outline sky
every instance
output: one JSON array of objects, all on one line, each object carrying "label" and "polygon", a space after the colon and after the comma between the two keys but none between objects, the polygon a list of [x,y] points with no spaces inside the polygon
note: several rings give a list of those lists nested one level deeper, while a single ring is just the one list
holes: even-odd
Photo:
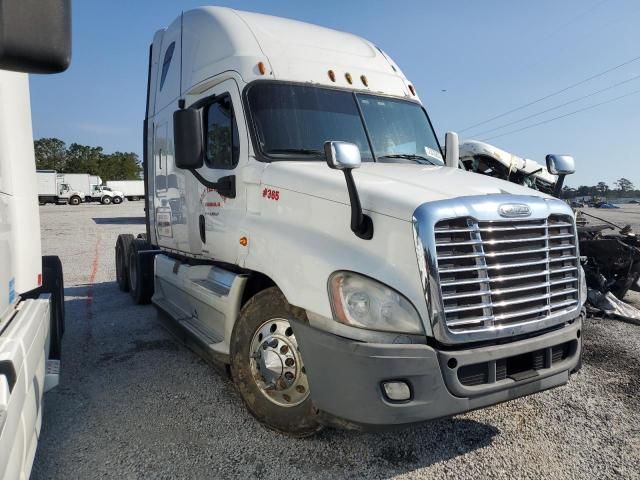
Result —
[{"label": "sky", "polygon": [[[534,2],[516,2],[509,0],[471,0],[335,1],[241,0],[215,3],[219,5],[296,19],[360,35],[377,44],[391,56],[415,86],[440,138],[448,131],[457,131],[462,139],[489,139],[490,143],[512,153],[543,163],[547,153],[570,153],[576,158],[577,172],[565,182],[571,186],[592,185],[602,180],[610,184],[624,176],[640,188],[640,3],[636,0],[538,0]],[[73,5],[73,55],[71,68],[61,75],[31,77],[34,137],[59,137],[69,144],[74,142],[103,147],[106,152],[132,151],[142,155],[142,122],[144,118],[148,49],[155,31],[168,25],[183,11],[204,4],[198,0],[74,0]],[[566,114],[571,115],[514,133],[513,131]],[[532,102],[536,103],[486,123],[475,125]],[[529,119],[487,133],[483,133],[531,115]],[[535,101],[578,83],[575,87],[540,101]]]}]

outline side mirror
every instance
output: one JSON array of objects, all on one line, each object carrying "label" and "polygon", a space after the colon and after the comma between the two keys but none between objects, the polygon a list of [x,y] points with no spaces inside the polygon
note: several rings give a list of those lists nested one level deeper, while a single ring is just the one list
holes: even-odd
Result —
[{"label": "side mirror", "polygon": [[459,164],[459,139],[457,133],[453,132],[447,132],[445,136],[445,165],[452,168],[458,168]]},{"label": "side mirror", "polygon": [[70,0],[0,0],[0,69],[29,73],[58,73],[66,70],[69,65],[71,56],[71,9]]},{"label": "side mirror", "polygon": [[349,170],[355,168],[359,168],[361,165],[361,156],[358,146],[352,143],[339,141],[327,141],[324,145],[325,156],[328,166],[333,169],[344,170]]},{"label": "side mirror", "polygon": [[546,156],[547,170],[553,175],[564,175],[573,174],[575,171],[575,162],[573,157],[569,155],[563,155],[551,154]]},{"label": "side mirror", "polygon": [[176,167],[183,169],[197,169],[203,166],[204,146],[201,115],[199,111],[195,109],[182,109],[174,112],[173,116],[174,138],[174,146],[175,150],[174,155]]},{"label": "side mirror", "polygon": [[371,217],[363,213],[356,185],[352,173],[352,169],[361,167],[361,158],[358,146],[352,143],[339,141],[328,141],[324,143],[324,149],[327,163],[329,167],[333,169],[342,170],[344,174],[351,206],[351,217],[350,226],[353,233],[360,238],[366,240],[370,240],[373,236],[373,223]]}]

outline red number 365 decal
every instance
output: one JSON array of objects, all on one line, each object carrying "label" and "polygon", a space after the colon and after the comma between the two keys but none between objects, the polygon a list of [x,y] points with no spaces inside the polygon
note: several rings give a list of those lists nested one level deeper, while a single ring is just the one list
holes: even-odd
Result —
[{"label": "red number 365 decal", "polygon": [[278,201],[280,192],[279,191],[265,188],[262,193],[262,196],[268,199]]}]

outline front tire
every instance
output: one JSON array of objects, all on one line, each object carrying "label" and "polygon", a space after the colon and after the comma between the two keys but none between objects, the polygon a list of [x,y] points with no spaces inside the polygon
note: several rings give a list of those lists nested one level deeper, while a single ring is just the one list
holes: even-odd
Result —
[{"label": "front tire", "polygon": [[70,198],[68,203],[71,205],[76,206],[83,202],[82,201],[80,197],[76,196],[74,196]]},{"label": "front tire", "polygon": [[231,340],[231,371],[233,380],[249,412],[266,427],[279,432],[296,437],[307,437],[319,431],[322,427],[312,403],[305,368],[289,320],[307,321],[305,311],[289,304],[280,290],[274,286],[258,293],[245,304],[234,327]]}]

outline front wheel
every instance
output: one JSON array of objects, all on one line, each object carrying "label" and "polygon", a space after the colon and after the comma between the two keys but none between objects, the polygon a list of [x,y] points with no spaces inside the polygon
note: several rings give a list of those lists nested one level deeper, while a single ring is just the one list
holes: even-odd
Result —
[{"label": "front wheel", "polygon": [[231,371],[234,382],[248,409],[253,416],[270,429],[296,437],[304,437],[312,435],[322,428],[311,400],[308,380],[301,353],[291,326],[288,320],[306,321],[306,315],[304,311],[289,304],[278,288],[271,287],[255,295],[242,309],[231,338]]},{"label": "front wheel", "polygon": [[82,201],[80,197],[78,196],[74,196],[70,198],[68,203],[71,205],[75,206],[79,205]]}]

